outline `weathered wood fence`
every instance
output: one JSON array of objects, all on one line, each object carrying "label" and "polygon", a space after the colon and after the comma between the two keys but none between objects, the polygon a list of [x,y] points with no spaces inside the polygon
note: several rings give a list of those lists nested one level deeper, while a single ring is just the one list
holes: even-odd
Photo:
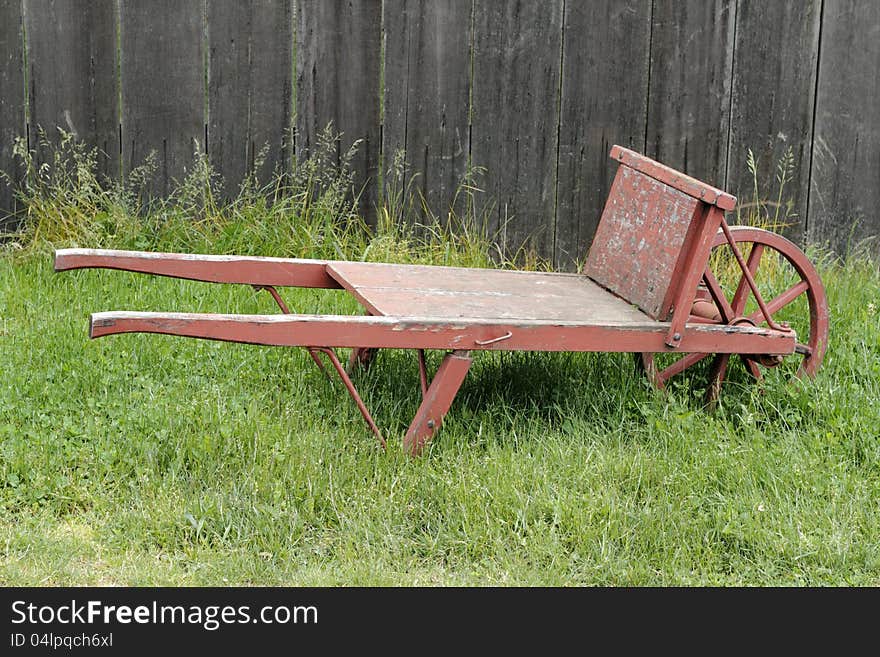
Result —
[{"label": "weathered wood fence", "polygon": [[[266,167],[289,166],[312,149],[318,133],[329,123],[343,133],[343,148],[356,139],[363,140],[354,162],[366,213],[380,200],[382,174],[396,151],[403,151],[419,190],[439,215],[451,204],[456,187],[469,166],[486,167],[480,183],[491,208],[489,229],[500,231],[509,246],[531,237],[537,250],[566,268],[583,256],[591,240],[613,170],[606,156],[613,142],[628,146],[750,200],[753,180],[745,165],[748,148],[758,156],[760,188],[776,191],[775,166],[789,147],[794,157],[793,179],[786,186],[798,217],[786,231],[800,241],[828,242],[841,253],[851,241],[880,233],[880,2],[873,0],[73,0],[0,0],[0,169],[14,172],[13,139],[24,134],[35,144],[38,125],[52,134],[56,124],[103,150],[105,172],[122,176],[155,150],[161,167],[153,191],[161,195],[192,163],[194,145],[205,150],[216,168],[233,185],[254,165],[254,153],[269,144]],[[0,182],[0,212],[15,209],[10,188]]]}]

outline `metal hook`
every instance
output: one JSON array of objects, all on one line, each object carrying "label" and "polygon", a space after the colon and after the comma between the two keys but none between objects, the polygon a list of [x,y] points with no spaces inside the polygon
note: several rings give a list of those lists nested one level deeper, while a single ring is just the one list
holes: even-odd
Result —
[{"label": "metal hook", "polygon": [[512,332],[508,331],[505,335],[491,339],[483,341],[479,340],[475,340],[475,344],[482,346],[485,346],[494,343],[502,341],[508,339],[512,336]]}]

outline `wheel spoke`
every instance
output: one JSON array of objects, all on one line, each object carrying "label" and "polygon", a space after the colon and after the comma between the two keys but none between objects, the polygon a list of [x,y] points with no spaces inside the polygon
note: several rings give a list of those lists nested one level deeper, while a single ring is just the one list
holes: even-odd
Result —
[{"label": "wheel spoke", "polygon": [[753,378],[759,383],[763,378],[760,368],[757,362],[748,357],[744,355],[740,355],[742,361],[744,365]]},{"label": "wheel spoke", "polygon": [[677,361],[656,375],[663,384],[672,377],[706,358],[711,354],[703,353],[690,353]]},{"label": "wheel spoke", "polygon": [[717,354],[711,365],[708,387],[706,391],[706,403],[711,406],[714,406],[718,399],[724,379],[731,354],[724,353],[722,354]]},{"label": "wheel spoke", "polygon": [[[769,312],[772,315],[791,303],[798,297],[809,289],[809,282],[802,280],[766,304]],[[764,320],[763,312],[759,310],[749,315],[749,319],[757,322]]]}]

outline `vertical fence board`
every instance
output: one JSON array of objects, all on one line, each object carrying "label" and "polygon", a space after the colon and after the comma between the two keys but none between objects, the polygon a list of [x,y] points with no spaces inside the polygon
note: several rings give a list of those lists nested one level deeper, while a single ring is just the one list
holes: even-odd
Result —
[{"label": "vertical fence board", "polygon": [[149,193],[156,196],[165,196],[171,191],[173,180],[181,180],[192,166],[195,149],[204,149],[205,127],[205,75],[203,55],[203,4],[195,2],[177,2],[173,0],[121,0],[122,155],[124,173],[142,164],[152,150],[156,153],[159,168]]},{"label": "vertical fence board", "polygon": [[319,134],[331,123],[334,131],[342,133],[338,154],[344,152],[356,141],[362,140],[351,165],[355,175],[355,192],[360,192],[360,210],[369,220],[373,217],[377,196],[380,150],[380,93],[381,3],[374,0],[297,0],[296,57],[296,101],[297,159],[305,158],[314,152]]},{"label": "vertical fence board", "polygon": [[[791,202],[791,209],[779,208],[780,221],[789,213],[788,226],[777,229],[800,242],[804,236],[809,178],[816,67],[818,48],[821,0],[794,3],[739,0],[736,19],[737,24],[732,85],[731,124],[726,189],[738,196],[741,216],[745,217],[755,202],[754,191],[755,178],[747,168],[748,149],[757,157],[757,183],[760,201],[777,201],[780,190],[777,167],[790,147],[793,158],[792,178],[782,186],[782,205]],[[777,211],[771,206],[769,210],[774,218]]]},{"label": "vertical fence board", "polygon": [[556,188],[562,24],[562,0],[555,0],[538,3],[477,0],[475,4],[474,29],[474,63],[472,137],[472,161],[474,165],[487,167],[486,190],[497,205],[489,222],[490,229],[500,230],[499,237],[508,248],[516,249],[528,239],[539,255],[552,258],[555,229]]},{"label": "vertical fence board", "polygon": [[[213,166],[225,182],[227,195],[233,195],[246,175],[253,173],[258,180],[265,182],[276,168],[286,171],[290,164],[290,141],[292,77],[292,0],[250,0],[239,2],[208,0],[207,21],[209,49],[209,110],[208,153]],[[261,169],[255,171],[255,158],[262,152],[264,156]]]},{"label": "vertical fence board", "polygon": [[[117,63],[117,25],[116,4],[114,0],[100,0],[84,3],[73,0],[25,0],[25,24],[28,46],[30,121],[30,144],[38,145],[41,130],[50,143],[57,144],[60,140],[59,128],[73,135],[78,140],[98,149],[98,167],[100,173],[114,179],[119,175],[119,137]],[[44,160],[47,154],[38,147],[37,151]]]},{"label": "vertical fence board", "polygon": [[[22,36],[22,6],[18,1],[0,3],[0,170],[8,174],[16,182],[20,174],[13,153],[14,139],[25,136],[26,126],[24,88],[24,74]],[[0,177],[0,230],[11,227],[13,223],[11,216],[16,210],[13,184]]]},{"label": "vertical fence board", "polygon": [[[880,235],[880,82],[880,3],[854,0],[826,1],[823,15],[812,173],[809,202],[808,235],[811,241],[830,243],[838,253],[844,254],[850,246],[866,237]],[[873,252],[880,252],[875,241]]]},{"label": "vertical fence board", "polygon": [[567,2],[565,6],[564,46],[562,80],[555,264],[561,268],[572,268],[575,261],[583,261],[596,229],[616,168],[608,157],[611,145],[617,143],[644,152],[647,101],[651,0],[604,0],[590,3]]},{"label": "vertical fence board", "polygon": [[733,46],[735,0],[654,0],[649,100],[646,140],[646,154],[708,183],[720,186],[724,184],[727,154],[730,96],[730,81]]},{"label": "vertical fence board", "polygon": [[[423,196],[430,210],[443,220],[452,206],[456,191],[467,170],[469,147],[469,113],[472,0],[453,0],[447,4],[423,0],[385,0],[385,106],[383,144],[386,171],[397,152],[403,151],[407,165],[404,182],[415,175],[414,186]],[[454,211],[461,212],[463,199],[459,199]]]}]

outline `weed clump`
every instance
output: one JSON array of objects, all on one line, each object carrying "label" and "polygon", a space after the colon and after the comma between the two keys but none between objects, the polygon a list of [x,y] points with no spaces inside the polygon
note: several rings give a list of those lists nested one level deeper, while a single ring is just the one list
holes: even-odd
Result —
[{"label": "weed clump", "polygon": [[174,180],[167,198],[155,198],[148,191],[158,171],[155,152],[120,179],[100,173],[102,154],[61,129],[56,141],[41,132],[37,149],[30,149],[23,138],[15,142],[14,151],[25,173],[16,193],[23,209],[17,231],[8,238],[5,249],[25,254],[41,254],[63,247],[132,249],[137,250],[422,263],[482,267],[515,265],[532,269],[542,265],[540,259],[524,257],[522,248],[510,260],[486,229],[485,215],[478,216],[476,197],[481,191],[474,180],[482,172],[469,169],[458,188],[455,205],[464,211],[450,210],[442,222],[409,184],[400,184],[403,175],[402,154],[395,157],[387,176],[387,191],[376,210],[376,219],[371,226],[358,212],[359,195],[351,166],[360,142],[341,150],[339,134],[329,124],[318,136],[310,154],[287,169],[277,165],[264,181],[255,172],[266,170],[267,145],[256,154],[252,168],[232,194],[197,143],[191,166],[182,180]]}]

